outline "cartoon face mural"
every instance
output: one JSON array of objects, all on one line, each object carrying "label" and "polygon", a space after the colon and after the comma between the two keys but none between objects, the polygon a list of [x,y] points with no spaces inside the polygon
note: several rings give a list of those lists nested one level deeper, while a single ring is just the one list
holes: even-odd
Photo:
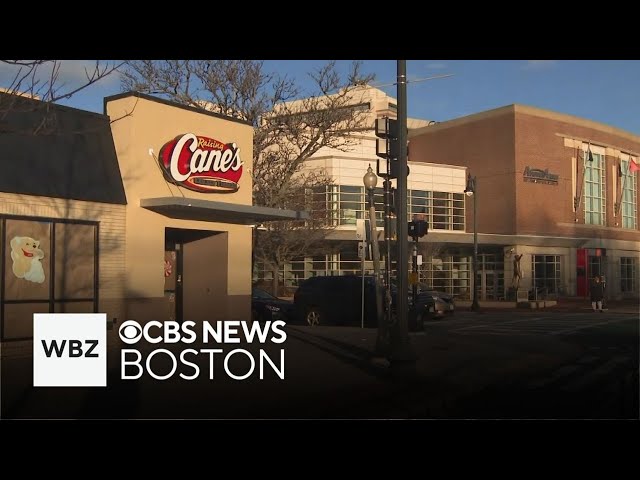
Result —
[{"label": "cartoon face mural", "polygon": [[37,283],[43,283],[45,279],[44,271],[41,262],[44,257],[44,251],[39,248],[40,242],[30,237],[22,236],[16,236],[10,241],[11,249],[11,257],[13,261],[12,270],[16,277]]}]

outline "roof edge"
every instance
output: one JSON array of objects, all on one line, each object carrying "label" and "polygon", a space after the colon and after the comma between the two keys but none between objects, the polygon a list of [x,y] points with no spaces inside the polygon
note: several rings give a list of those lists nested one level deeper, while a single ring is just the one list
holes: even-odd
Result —
[{"label": "roof edge", "polygon": [[27,97],[13,93],[8,92],[0,91],[0,95],[5,95],[10,96],[14,95],[19,97],[26,102],[32,102],[44,105],[48,103],[57,109],[74,113],[91,115],[100,118],[104,120],[109,121],[109,117],[104,113],[97,112],[89,110],[82,109],[65,105],[58,103],[46,101],[40,99]]},{"label": "roof edge", "polygon": [[474,113],[442,122],[436,122],[432,125],[422,127],[409,130],[408,137],[414,137],[430,131],[440,130],[463,124],[482,120],[488,118],[509,114],[515,112],[515,104],[511,104],[506,106]]},{"label": "roof edge", "polygon": [[113,101],[129,97],[135,97],[169,106],[183,109],[189,111],[241,124],[245,125],[252,126],[251,122],[232,117],[179,103],[136,91],[129,91],[105,97],[104,96],[103,105],[103,109],[105,116],[107,111],[107,103]]},{"label": "roof edge", "polygon": [[554,111],[537,107],[521,104],[514,104],[513,106],[516,113],[524,114],[562,121],[585,127],[594,129],[624,137],[640,143],[640,136],[629,131],[600,122],[569,114]]},{"label": "roof edge", "polygon": [[615,135],[636,142],[640,142],[640,136],[629,131],[600,122],[573,115],[523,104],[514,103],[509,105],[479,112],[445,121],[436,123],[432,125],[409,130],[409,138],[417,136],[427,132],[438,130],[495,117],[512,113],[535,116],[553,120],[560,121],[588,128]]}]

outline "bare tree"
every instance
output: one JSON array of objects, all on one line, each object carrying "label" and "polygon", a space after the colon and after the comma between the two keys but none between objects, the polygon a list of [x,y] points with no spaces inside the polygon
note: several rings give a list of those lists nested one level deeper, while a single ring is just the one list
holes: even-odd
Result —
[{"label": "bare tree", "polygon": [[[95,61],[92,67],[84,67],[84,77],[78,82],[71,84],[63,82],[60,77],[62,62],[58,60],[0,60],[0,65],[5,72],[6,78],[5,85],[0,86],[0,91],[9,95],[0,95],[0,133],[12,133],[35,134],[39,135],[56,133],[56,115],[52,105],[62,100],[68,99],[79,92],[95,84],[117,70],[124,63]],[[41,115],[30,116],[31,122],[17,127],[15,122],[4,121],[10,113],[41,111]],[[38,102],[28,102],[20,101],[25,97],[41,100]]]},{"label": "bare tree", "polygon": [[274,294],[278,295],[278,274],[283,264],[300,255],[309,254],[322,243],[331,229],[325,205],[309,205],[308,192],[331,185],[332,179],[321,169],[304,168],[304,162],[324,147],[347,151],[356,141],[352,134],[366,127],[367,111],[361,107],[364,86],[373,79],[373,75],[362,75],[359,62],[353,63],[349,72],[344,77],[338,73],[335,62],[330,62],[310,74],[314,88],[304,99],[293,100],[302,96],[301,91],[292,79],[264,71],[263,62],[250,60],[137,60],[127,61],[122,76],[123,89],[161,95],[176,102],[248,121],[254,126],[252,179],[254,204],[275,208],[304,209],[318,207],[310,220],[305,222],[270,222],[256,232],[254,258],[265,263],[274,273]]}]

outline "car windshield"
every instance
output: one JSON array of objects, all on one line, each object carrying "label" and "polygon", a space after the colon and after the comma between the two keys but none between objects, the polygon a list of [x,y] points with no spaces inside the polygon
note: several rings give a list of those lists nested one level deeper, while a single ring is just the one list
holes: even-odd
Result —
[{"label": "car windshield", "polygon": [[253,298],[273,300],[277,298],[275,297],[263,290],[254,288],[252,291],[252,294]]}]

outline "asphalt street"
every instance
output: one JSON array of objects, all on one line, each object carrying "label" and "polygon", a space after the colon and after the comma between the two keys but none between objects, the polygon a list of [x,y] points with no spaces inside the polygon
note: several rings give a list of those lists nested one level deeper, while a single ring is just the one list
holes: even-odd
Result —
[{"label": "asphalt street", "polygon": [[[638,316],[626,313],[508,311],[479,313],[460,311],[450,318],[426,322],[424,331],[410,333],[411,346],[417,358],[413,369],[398,371],[375,352],[377,330],[354,327],[288,325],[285,344],[235,344],[232,348],[245,348],[258,362],[260,348],[275,361],[285,350],[285,379],[281,379],[267,364],[261,380],[257,363],[253,374],[243,381],[232,379],[223,368],[222,356],[217,358],[211,371],[208,355],[198,355],[194,360],[201,372],[195,380],[180,379],[179,373],[192,374],[194,370],[183,365],[167,380],[154,380],[147,372],[138,380],[121,380],[119,347],[108,350],[108,388],[32,388],[32,359],[27,355],[2,359],[2,418],[420,418],[453,419],[463,418],[638,419]],[[251,367],[247,359],[236,354],[228,368],[239,375]],[[153,369],[163,375],[171,370],[170,364],[158,358]],[[184,345],[166,346],[178,356]],[[144,356],[157,346],[147,345],[141,349]],[[213,348],[209,345],[189,345],[190,349]],[[220,345],[226,351],[230,345]]]}]

